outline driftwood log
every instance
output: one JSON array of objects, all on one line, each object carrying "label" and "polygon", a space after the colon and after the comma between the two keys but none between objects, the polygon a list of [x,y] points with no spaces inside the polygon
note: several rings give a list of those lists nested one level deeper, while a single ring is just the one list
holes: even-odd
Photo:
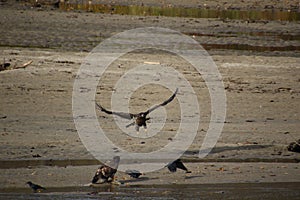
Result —
[{"label": "driftwood log", "polygon": [[20,66],[15,66],[13,69],[25,68],[30,65],[33,61],[34,60],[31,60],[27,62]]},{"label": "driftwood log", "polygon": [[20,66],[14,65],[16,66],[11,66],[11,63],[5,62],[1,64],[0,65],[0,71],[9,70],[16,69],[25,68],[30,65],[33,61],[34,60],[31,60],[25,63]]}]

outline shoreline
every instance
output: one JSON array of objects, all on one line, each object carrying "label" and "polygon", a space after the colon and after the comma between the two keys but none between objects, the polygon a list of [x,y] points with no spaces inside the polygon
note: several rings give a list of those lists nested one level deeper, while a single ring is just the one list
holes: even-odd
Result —
[{"label": "shoreline", "polygon": [[[53,188],[54,186],[58,188],[72,187],[83,188],[92,187],[99,188],[109,186],[122,187],[155,186],[172,184],[177,185],[192,185],[197,184],[201,185],[210,184],[242,184],[249,183],[253,184],[268,183],[291,183],[300,184],[298,177],[296,175],[300,165],[296,163],[263,163],[259,162],[255,163],[217,163],[213,162],[201,163],[190,163],[188,162],[184,165],[193,172],[188,174],[180,170],[174,173],[169,172],[167,168],[163,168],[158,171],[146,173],[139,178],[135,179],[130,177],[122,171],[118,171],[115,176],[115,180],[120,183],[116,185],[108,183],[98,184],[91,184],[91,180],[98,166],[99,165],[83,166],[76,166],[56,167],[58,166],[24,168],[14,169],[0,169],[4,173],[0,178],[0,182],[2,186],[0,190],[9,190],[9,188],[29,188],[23,184],[29,180],[40,184],[47,188]],[[18,174],[22,171],[22,175],[16,177],[12,174]]]},{"label": "shoreline", "polygon": [[[167,8],[177,7],[186,8],[212,9],[217,10],[236,10],[259,11],[265,11],[263,10],[272,11],[277,11],[300,12],[300,6],[299,1],[295,0],[291,0],[286,2],[276,2],[269,0],[264,1],[254,0],[245,0],[240,2],[233,0],[225,0],[213,1],[205,0],[200,2],[196,0],[187,1],[177,0],[166,0],[161,2],[156,0],[145,0],[141,1],[131,0],[115,0],[111,1],[103,0],[93,0],[91,5],[128,6],[147,6]],[[24,6],[41,7],[45,6],[51,8],[58,7],[58,0],[40,0],[38,1],[32,0],[28,2],[22,0],[17,3],[2,2],[2,5],[15,6]],[[85,0],[81,2],[84,6],[89,4],[88,0]],[[73,4],[75,3],[71,0],[64,2],[66,4]],[[63,2],[59,4],[63,4]]]},{"label": "shoreline", "polygon": [[31,194],[29,189],[16,188],[15,190],[1,190],[6,193],[1,193],[1,196],[6,199],[23,199],[24,197],[36,199],[36,198],[51,199],[64,199],[68,197],[74,199],[90,199],[96,198],[107,199],[107,200],[115,198],[138,199],[144,198],[151,199],[200,199],[254,199],[262,199],[271,200],[275,196],[280,199],[298,199],[299,195],[299,184],[291,183],[248,183],[236,184],[204,184],[182,185],[178,185],[174,184],[170,185],[142,186],[134,187],[129,186],[116,187],[107,185],[96,188],[71,187],[59,188],[48,188],[46,192]]}]

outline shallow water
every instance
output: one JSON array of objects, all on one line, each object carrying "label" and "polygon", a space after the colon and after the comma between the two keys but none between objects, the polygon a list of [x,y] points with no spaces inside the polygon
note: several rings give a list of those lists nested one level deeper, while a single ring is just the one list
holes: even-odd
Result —
[{"label": "shallow water", "polygon": [[[251,23],[258,23],[262,26],[272,21],[277,21],[280,23],[287,23],[291,22],[296,23],[300,20],[300,12],[292,11],[270,10],[216,10],[200,8],[186,7],[170,7],[152,6],[130,5],[114,5],[94,3],[88,4],[87,1],[77,1],[78,3],[60,3],[60,9],[65,11],[74,10],[80,10],[92,12],[126,15],[145,16],[156,16],[179,17],[196,18],[193,20],[197,21],[197,18],[212,18],[221,20],[225,23],[236,20],[239,20],[246,24]],[[250,29],[246,28],[240,30],[234,25],[235,28],[231,29],[218,30],[220,27],[215,30],[212,28],[210,32],[199,32],[199,29],[194,32],[189,31],[183,32],[184,34],[195,37],[198,41],[206,50],[221,49],[240,50],[258,52],[272,52],[295,51],[299,51],[300,49],[298,44],[300,37],[298,32],[292,33],[288,31],[282,32],[264,29]],[[245,41],[245,38],[252,42],[238,42],[241,41]],[[270,41],[269,43],[265,43],[266,40]],[[207,38],[206,40],[200,39],[202,38]],[[141,17],[142,20],[145,17]]]},{"label": "shallow water", "polygon": [[82,187],[56,188],[50,188],[45,191],[47,192],[39,193],[32,193],[29,189],[25,188],[16,189],[13,188],[5,190],[5,189],[0,190],[0,199],[26,199],[30,200],[39,199],[150,199],[226,199],[262,199],[266,200],[271,199],[300,199],[300,182],[296,183],[248,183],[206,184],[184,185],[160,185],[138,186],[116,186],[105,184],[98,188]]},{"label": "shallow water", "polygon": [[127,15],[152,16],[182,17],[201,18],[215,18],[226,19],[249,20],[269,20],[292,21],[300,21],[300,12],[293,12],[274,10],[265,10],[261,11],[253,10],[249,11],[241,10],[217,10],[198,8],[174,7],[143,6],[133,5],[114,5],[96,4],[80,3],[76,4],[66,3],[61,3],[59,7],[63,10],[82,10],[94,12],[107,13]]},{"label": "shallow water", "polygon": [[[12,169],[23,168],[34,167],[43,166],[41,167],[50,166],[62,167],[73,166],[82,166],[95,165],[99,165],[102,163],[101,162],[95,159],[59,159],[61,160],[53,159],[41,159],[37,160],[31,159],[23,159],[25,160],[19,159],[21,160],[0,160],[0,169]],[[283,158],[271,158],[267,159],[259,158],[251,158],[247,159],[243,158],[239,159],[240,158],[234,159],[235,158],[229,159],[227,158],[226,160],[214,159],[204,158],[206,159],[185,158],[187,159],[181,159],[187,162],[200,162],[204,163],[211,162],[225,162],[223,161],[230,162],[263,162],[267,163],[270,162],[277,163],[275,162],[288,163],[300,163],[299,159]]]}]

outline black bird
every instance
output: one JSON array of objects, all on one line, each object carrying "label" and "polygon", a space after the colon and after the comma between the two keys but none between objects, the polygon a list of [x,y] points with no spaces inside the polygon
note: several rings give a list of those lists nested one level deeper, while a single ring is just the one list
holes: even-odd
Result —
[{"label": "black bird", "polygon": [[183,162],[179,159],[176,160],[168,164],[167,167],[168,168],[170,172],[176,172],[177,170],[177,168],[186,171],[186,173],[191,173],[191,171],[190,171],[184,166]]},{"label": "black bird", "polygon": [[0,71],[6,70],[11,64],[9,63],[4,63],[0,64]]},{"label": "black bird", "polygon": [[27,184],[31,187],[34,192],[40,192],[41,190],[45,190],[47,189],[39,185],[35,184],[30,181],[28,181]]},{"label": "black bird", "polygon": [[138,178],[142,175],[144,174],[142,173],[137,170],[127,170],[124,172],[130,176],[130,177],[134,178]]},{"label": "black bird", "polygon": [[109,114],[117,115],[118,116],[127,119],[135,119],[135,121],[127,125],[126,128],[131,127],[129,126],[135,125],[135,128],[138,133],[139,133],[139,129],[142,125],[144,128],[146,132],[147,130],[147,126],[146,122],[151,118],[147,117],[147,116],[149,113],[162,106],[164,106],[171,102],[175,97],[178,91],[178,87],[171,97],[162,103],[151,107],[151,108],[144,112],[141,112],[136,114],[120,112],[116,112],[107,110],[100,105],[96,103],[96,105],[101,111],[106,113]]},{"label": "black bird", "polygon": [[101,179],[101,182],[99,183],[111,182],[113,181],[115,173],[117,172],[117,169],[120,161],[120,157],[119,156],[115,156],[111,162],[107,162],[107,163],[99,167],[94,176],[92,180],[92,184],[97,183],[98,180]]},{"label": "black bird", "polygon": [[298,141],[292,142],[288,145],[287,150],[288,148],[288,151],[296,152],[300,153],[300,138]]}]

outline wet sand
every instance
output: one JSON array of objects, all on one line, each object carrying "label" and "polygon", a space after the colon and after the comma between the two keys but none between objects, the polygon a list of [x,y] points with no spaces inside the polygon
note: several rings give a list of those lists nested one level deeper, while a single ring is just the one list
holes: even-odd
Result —
[{"label": "wet sand", "polygon": [[[205,159],[198,159],[197,155],[207,129],[210,116],[209,97],[205,83],[193,73],[186,73],[192,84],[197,85],[196,89],[201,108],[201,126],[193,143],[183,157],[186,164],[193,172],[189,174],[180,173],[172,174],[165,169],[147,174],[139,180],[132,180],[122,172],[117,173],[118,180],[123,183],[117,191],[130,186],[137,188],[146,185],[190,185],[209,184],[226,183],[229,191],[234,191],[235,187],[241,187],[240,192],[244,191],[242,183],[254,183],[249,188],[271,197],[282,193],[277,189],[270,189],[273,193],[260,190],[269,184],[273,186],[277,184],[285,189],[281,192],[288,195],[289,187],[292,192],[292,200],[299,196],[293,185],[299,185],[299,153],[288,152],[286,146],[299,136],[300,113],[299,100],[299,85],[300,65],[299,50],[287,50],[290,46],[299,47],[299,22],[268,21],[267,23],[259,21],[251,23],[237,20],[175,18],[148,16],[133,16],[80,12],[65,12],[56,10],[4,5],[1,9],[0,47],[1,59],[14,65],[19,66],[31,60],[34,62],[24,69],[9,70],[0,72],[1,87],[0,136],[1,149],[0,153],[1,173],[0,180],[2,192],[14,192],[12,188],[20,188],[16,191],[31,191],[24,185],[29,179],[55,191],[65,187],[77,188],[71,191],[76,191],[89,182],[97,167],[92,156],[81,143],[74,124],[72,113],[72,89],[76,74],[87,53],[100,42],[116,33],[133,28],[153,26],[170,28],[191,35],[204,46],[212,45],[208,52],[212,56],[222,75],[227,94],[227,113],[226,122],[221,136],[212,152]],[[166,56],[152,52],[131,54],[119,60],[125,65],[137,63],[143,60],[161,62],[179,68],[185,64],[170,55]],[[142,139],[122,140],[118,144],[132,151],[150,151],[153,145],[161,146],[173,134],[167,135],[161,137],[161,144],[154,139]],[[225,50],[219,47],[225,44],[251,45],[254,47],[281,47],[276,51],[253,51],[229,49]],[[98,113],[101,123],[105,122],[104,128],[111,139],[121,134],[111,118],[102,113]],[[113,82],[119,77],[110,75],[111,83],[104,84],[99,89],[96,98],[108,105]],[[151,105],[157,101],[157,95],[149,95],[145,103]],[[6,166],[7,161],[17,161],[16,165]],[[176,104],[167,107],[173,112],[176,108]],[[214,195],[224,189],[212,189]],[[160,93],[163,89],[155,88],[154,94]],[[67,161],[55,167],[58,160]],[[133,105],[139,98],[135,95],[132,101]],[[222,186],[210,185],[203,188],[218,187]],[[79,160],[87,160],[85,164]],[[239,183],[233,186],[229,183]],[[145,188],[139,191],[148,191]]]},{"label": "wet sand", "polygon": [[208,184],[194,185],[156,185],[148,187],[116,187],[108,185],[96,189],[77,187],[71,187],[51,189],[50,188],[49,193],[44,193],[28,194],[28,191],[20,189],[21,190],[13,190],[19,193],[12,193],[8,190],[2,197],[9,199],[54,199],[110,199],[118,198],[123,199],[202,199],[264,199],[268,200],[274,199],[274,195],[278,199],[299,199],[299,184],[291,183],[262,183],[258,184],[244,183],[241,184],[216,184],[212,185]]}]

